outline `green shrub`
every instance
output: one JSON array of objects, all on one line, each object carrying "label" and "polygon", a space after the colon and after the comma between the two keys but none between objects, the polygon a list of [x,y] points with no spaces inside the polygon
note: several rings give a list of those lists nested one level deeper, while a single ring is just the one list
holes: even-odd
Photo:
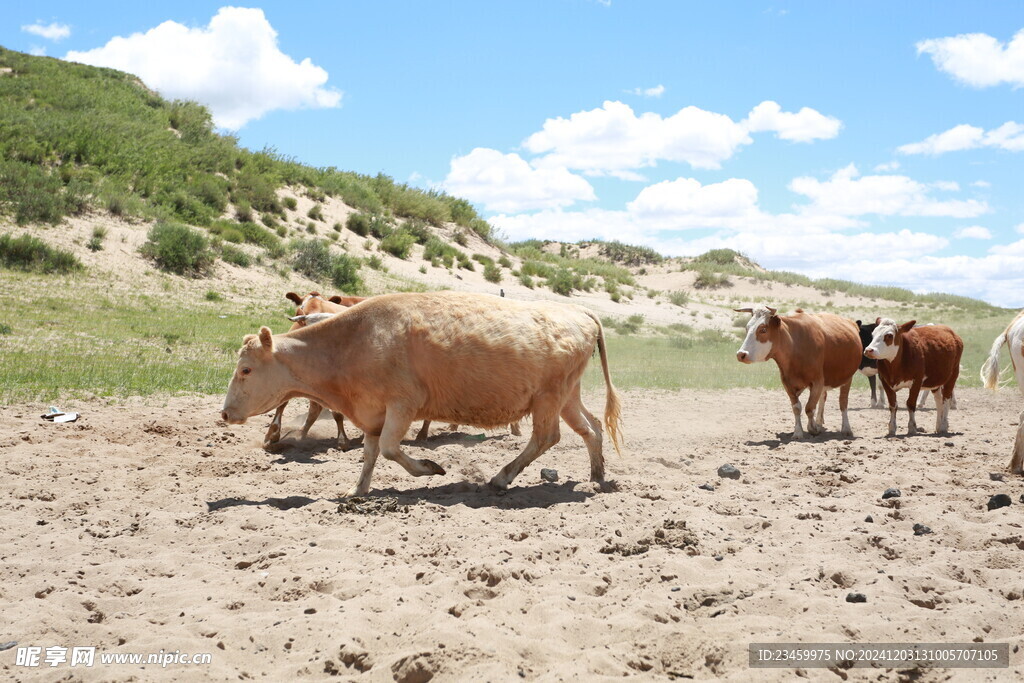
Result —
[{"label": "green shrub", "polygon": [[285,207],[290,210],[296,210],[297,206],[297,200],[293,197],[286,197],[281,201]]},{"label": "green shrub", "polygon": [[458,268],[468,270],[475,271],[475,267],[471,259],[465,254],[461,252],[457,252],[456,259],[458,263]]},{"label": "green shrub", "polygon": [[383,262],[379,255],[373,255],[367,259],[367,263],[372,269],[377,270],[382,270],[383,266]]},{"label": "green shrub", "polygon": [[509,269],[513,269],[513,264],[507,256],[501,256],[498,260],[498,262],[501,266]]},{"label": "green shrub", "polygon": [[0,266],[13,269],[44,273],[69,273],[82,270],[83,266],[72,253],[51,247],[38,238],[26,234],[19,237],[3,234],[0,238]]},{"label": "green shrub", "polygon": [[369,226],[370,235],[378,239],[383,239],[392,233],[394,227],[392,222],[386,217],[380,214],[376,214],[370,217]]},{"label": "green shrub", "polygon": [[328,246],[324,242],[317,240],[299,240],[292,243],[292,249],[294,254],[292,262],[293,269],[313,280],[326,280],[332,273],[333,259]]},{"label": "green shrub", "polygon": [[402,228],[391,233],[383,238],[380,243],[380,249],[397,257],[403,259],[408,257],[412,245],[416,243],[416,237]]},{"label": "green shrub", "polygon": [[272,214],[266,213],[261,216],[261,221],[263,225],[270,229],[275,229],[279,226]]},{"label": "green shrub", "polygon": [[0,323],[0,335],[9,335],[13,333],[13,328],[9,325],[5,323]]},{"label": "green shrub", "polygon": [[467,245],[468,241],[466,234],[463,231],[459,230],[454,233],[452,240],[457,244],[463,247]]},{"label": "green shrub", "polygon": [[224,244],[221,248],[221,259],[226,262],[240,267],[247,268],[252,265],[252,259],[246,252],[229,244]]},{"label": "green shrub", "polygon": [[729,265],[736,262],[737,257],[742,257],[742,254],[734,250],[725,248],[714,249],[695,257],[694,262],[699,263],[710,263],[720,265]]},{"label": "green shrub", "polygon": [[357,293],[361,292],[363,288],[363,284],[359,274],[360,264],[359,260],[350,256],[342,254],[335,257],[332,268],[331,277],[332,283],[341,290],[346,293]]},{"label": "green shrub", "polygon": [[472,255],[472,259],[484,265],[493,265],[495,262],[491,257],[481,254],[476,253]]},{"label": "green shrub", "polygon": [[680,307],[684,307],[690,302],[690,297],[688,293],[681,290],[680,290],[669,293],[668,297],[670,302],[675,305]]},{"label": "green shrub", "polygon": [[143,255],[153,260],[160,269],[182,275],[204,275],[210,271],[215,260],[215,254],[210,250],[208,240],[194,229],[175,223],[158,223],[149,231],[147,242],[139,249]]},{"label": "green shrub", "polygon": [[731,281],[726,274],[714,272],[709,270],[699,270],[693,285],[695,289],[716,289],[732,285]]},{"label": "green shrub", "polygon": [[431,236],[425,245],[423,256],[424,260],[430,261],[436,267],[435,261],[443,265],[447,268],[452,268],[456,259],[462,252],[436,237]]},{"label": "green shrub", "polygon": [[527,273],[519,272],[518,279],[521,284],[530,289],[534,289],[534,284],[532,279]]},{"label": "green shrub", "polygon": [[570,296],[575,287],[576,282],[576,278],[572,272],[564,267],[554,272],[547,280],[548,287],[555,293],[565,296]]},{"label": "green shrub", "polygon": [[307,213],[307,217],[313,220],[319,221],[323,221],[324,219],[322,212],[322,208],[320,204],[314,204]]},{"label": "green shrub", "polygon": [[369,236],[370,218],[367,214],[359,213],[354,213],[349,215],[346,224],[347,229],[362,237]]},{"label": "green shrub", "polygon": [[343,227],[341,223],[339,222],[335,222],[331,228],[335,231],[333,232],[339,233],[342,231]]},{"label": "green shrub", "polygon": [[88,248],[93,252],[101,250],[103,247],[103,242],[107,234],[107,228],[103,226],[97,226],[93,229],[91,237],[87,244]]},{"label": "green shrub", "polygon": [[212,290],[208,290],[204,296],[204,300],[214,302],[219,302],[223,300],[223,297],[217,292]]},{"label": "green shrub", "polygon": [[416,243],[423,245],[430,239],[432,233],[427,225],[424,221],[417,219],[410,219],[405,224],[404,229],[415,237]]},{"label": "green shrub", "polygon": [[253,212],[251,206],[247,201],[241,200],[236,205],[235,216],[239,222],[253,222]]},{"label": "green shrub", "polygon": [[488,282],[497,283],[501,282],[502,276],[501,270],[497,265],[492,262],[484,266],[483,276]]}]

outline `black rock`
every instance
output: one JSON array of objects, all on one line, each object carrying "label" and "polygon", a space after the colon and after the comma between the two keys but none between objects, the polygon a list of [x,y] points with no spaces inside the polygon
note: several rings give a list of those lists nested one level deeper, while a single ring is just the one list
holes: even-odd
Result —
[{"label": "black rock", "polygon": [[709,491],[714,491],[715,487],[708,483],[707,483],[700,485],[698,488]]},{"label": "black rock", "polygon": [[873,523],[873,517],[870,515],[868,515],[865,519],[864,521],[867,523]]},{"label": "black rock", "polygon": [[738,480],[742,474],[737,468],[730,464],[724,464],[718,468],[718,476],[724,478],[729,478]]},{"label": "black rock", "polygon": [[884,491],[881,497],[883,499],[898,498],[902,495],[900,490],[896,488],[889,488]]},{"label": "black rock", "polygon": [[9,641],[11,642],[0,643],[0,651],[2,651],[14,648],[17,644],[17,641]]},{"label": "black rock", "polygon": [[1005,494],[998,494],[991,497],[986,505],[989,511],[1011,505],[1012,501],[1009,495]]},{"label": "black rock", "polygon": [[721,561],[724,559],[722,555],[718,555],[714,556],[715,561]]},{"label": "black rock", "polygon": [[546,468],[542,468],[540,472],[541,479],[547,482],[553,483],[558,481],[559,476],[557,470],[553,469]]},{"label": "black rock", "polygon": [[913,525],[914,536],[918,536],[933,533],[933,531],[928,526],[918,523]]},{"label": "black rock", "polygon": [[846,597],[846,602],[855,603],[867,603],[867,598],[864,594],[860,593],[849,593]]},{"label": "black rock", "polygon": [[989,474],[990,480],[1002,482],[1005,478],[1003,473],[997,472],[993,472]]}]

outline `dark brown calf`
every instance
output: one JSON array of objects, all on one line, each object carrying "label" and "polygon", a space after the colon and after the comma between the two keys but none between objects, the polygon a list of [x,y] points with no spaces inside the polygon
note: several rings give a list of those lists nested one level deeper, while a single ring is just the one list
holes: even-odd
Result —
[{"label": "dark brown calf", "polygon": [[944,325],[933,325],[914,327],[916,321],[910,321],[898,326],[893,320],[879,318],[871,343],[863,352],[867,357],[878,360],[878,374],[887,397],[890,411],[889,436],[894,436],[896,432],[897,391],[910,388],[906,406],[909,414],[908,435],[917,433],[915,413],[921,388],[932,391],[936,406],[936,433],[945,433],[948,429],[948,413],[960,367],[960,361],[963,350],[963,341],[952,329]]}]

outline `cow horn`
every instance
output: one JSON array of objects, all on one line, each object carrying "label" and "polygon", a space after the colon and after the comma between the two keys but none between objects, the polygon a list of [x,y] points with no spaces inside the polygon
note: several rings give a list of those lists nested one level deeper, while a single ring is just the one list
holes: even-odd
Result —
[{"label": "cow horn", "polygon": [[297,315],[293,316],[288,316],[288,319],[293,322],[305,322],[305,321],[307,317],[306,315]]},{"label": "cow horn", "polygon": [[746,308],[734,309],[735,312],[744,313],[752,313],[754,309],[747,307],[749,308]]},{"label": "cow horn", "polygon": [[777,311],[777,309],[769,306],[766,306],[766,308],[769,312],[771,315],[775,315]]}]

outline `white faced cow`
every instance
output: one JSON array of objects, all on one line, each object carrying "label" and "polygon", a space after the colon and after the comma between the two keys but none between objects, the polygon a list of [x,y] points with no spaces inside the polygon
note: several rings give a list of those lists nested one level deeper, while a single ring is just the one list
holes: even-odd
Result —
[{"label": "white faced cow", "polygon": [[813,435],[822,431],[826,389],[839,387],[843,435],[853,436],[848,417],[848,397],[853,378],[858,369],[862,348],[857,326],[853,321],[830,314],[808,314],[799,309],[792,316],[778,316],[775,308],[760,306],[756,308],[735,309],[739,312],[748,312],[753,315],[747,325],[747,334],[736,357],[740,362],[751,363],[773,360],[777,363],[782,381],[790,399],[795,419],[794,438],[803,438],[800,397],[804,389],[809,389],[806,411],[809,433]]},{"label": "white faced cow", "polygon": [[399,444],[414,419],[434,419],[485,427],[508,424],[531,413],[534,431],[524,451],[490,480],[493,487],[506,488],[522,469],[559,441],[559,416],[585,440],[590,458],[592,481],[604,478],[601,422],[582,404],[580,381],[591,355],[598,350],[606,384],[605,427],[618,451],[620,404],[609,374],[603,330],[598,317],[581,307],[545,302],[518,302],[487,295],[451,292],[390,294],[374,297],[323,322],[276,336],[267,328],[245,338],[220,416],[228,423],[241,424],[250,416],[270,411],[291,397],[306,397],[345,415],[365,433],[363,469],[357,484],[345,495],[366,495],[378,453],[401,464],[414,477],[445,473],[434,461],[409,459]]},{"label": "white faced cow", "polygon": [[914,435],[917,431],[915,416],[918,396],[922,388],[932,392],[936,406],[936,433],[945,433],[948,429],[949,400],[953,395],[963,349],[963,341],[952,329],[944,325],[931,325],[916,327],[913,320],[899,326],[893,319],[878,318],[871,342],[863,353],[868,357],[878,361],[878,374],[887,397],[890,411],[889,436],[896,434],[896,392],[905,388],[910,390],[906,406],[909,414],[908,435]]},{"label": "white faced cow", "polygon": [[[990,353],[981,370],[981,377],[985,387],[993,390],[997,389],[999,374],[999,356],[1002,345],[1006,344],[1009,349],[1010,359],[1015,375],[1019,390],[1024,394],[1024,311],[1021,311],[1010,324],[1005,331],[994,340]],[[1024,411],[1019,418],[1019,424],[1010,465],[1011,472],[1015,474],[1024,474]]]}]

